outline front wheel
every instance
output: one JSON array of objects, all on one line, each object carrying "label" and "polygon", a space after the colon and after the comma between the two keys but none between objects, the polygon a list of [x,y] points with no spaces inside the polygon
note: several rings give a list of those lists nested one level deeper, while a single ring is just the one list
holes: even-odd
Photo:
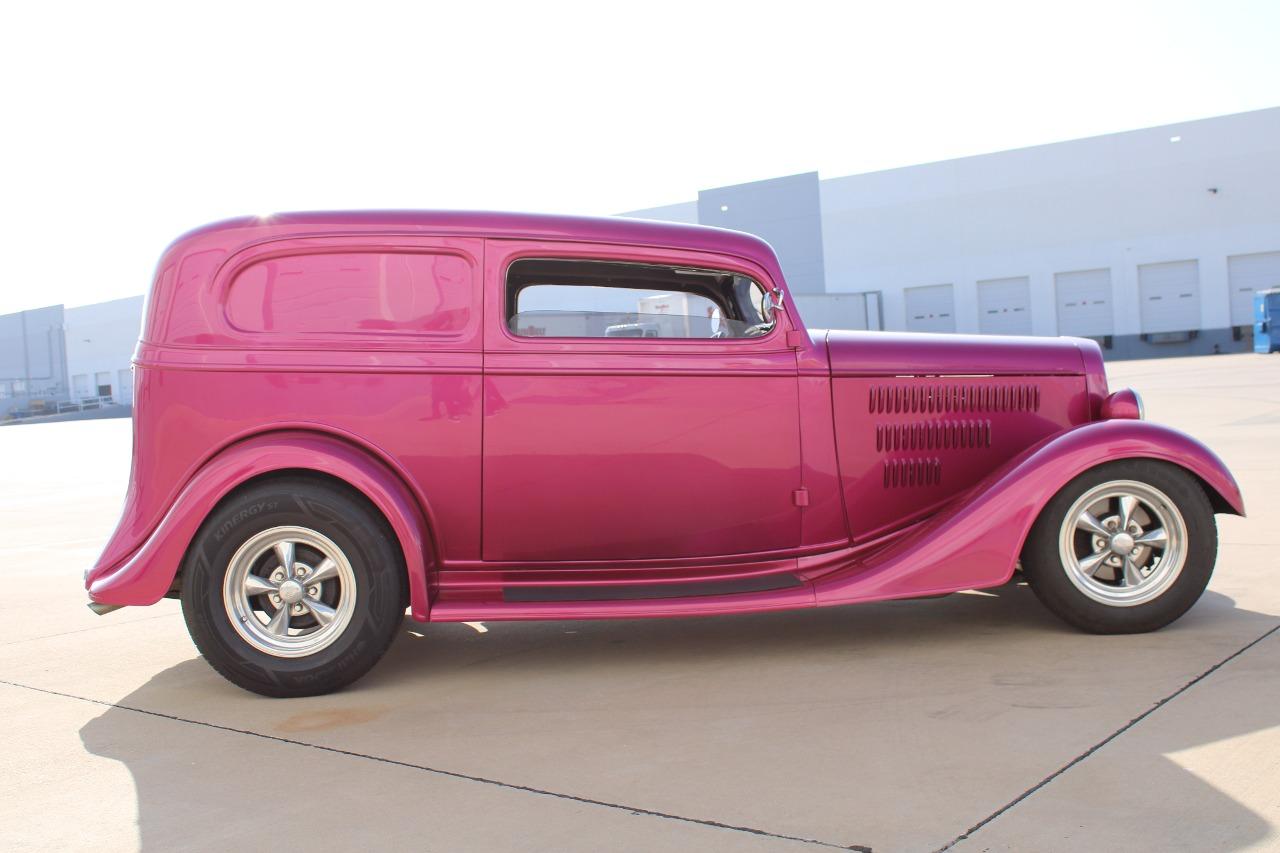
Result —
[{"label": "front wheel", "polygon": [[1107,634],[1148,632],[1166,626],[1191,608],[1206,588],[1216,561],[1217,533],[1212,508],[1199,482],[1178,467],[1154,460],[1134,459],[1101,465],[1075,478],[1047,504],[1031,530],[1023,552],[1023,573],[1038,598],[1059,617],[1082,630]]},{"label": "front wheel", "polygon": [[328,485],[302,477],[268,481],[233,494],[211,514],[193,541],[183,567],[181,601],[188,629],[198,649],[215,670],[238,686],[267,696],[288,697],[327,693],[348,685],[369,670],[387,649],[403,617],[405,570],[393,536],[384,519],[358,494],[337,484]]}]

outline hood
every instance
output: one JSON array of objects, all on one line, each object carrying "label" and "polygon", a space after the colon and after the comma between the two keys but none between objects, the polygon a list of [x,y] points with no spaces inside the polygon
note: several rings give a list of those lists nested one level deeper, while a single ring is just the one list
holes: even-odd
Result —
[{"label": "hood", "polygon": [[833,330],[826,333],[832,375],[840,376],[985,375],[1085,375],[1102,366],[1101,353],[1096,343],[1086,339],[1058,337],[1035,337],[844,331]]}]

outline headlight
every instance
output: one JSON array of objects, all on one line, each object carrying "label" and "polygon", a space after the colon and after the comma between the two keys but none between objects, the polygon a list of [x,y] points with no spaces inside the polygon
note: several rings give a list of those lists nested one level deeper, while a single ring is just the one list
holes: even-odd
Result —
[{"label": "headlight", "polygon": [[1119,419],[1145,419],[1145,408],[1141,396],[1132,389],[1126,388],[1114,392],[1105,399],[1101,411],[1102,420]]}]

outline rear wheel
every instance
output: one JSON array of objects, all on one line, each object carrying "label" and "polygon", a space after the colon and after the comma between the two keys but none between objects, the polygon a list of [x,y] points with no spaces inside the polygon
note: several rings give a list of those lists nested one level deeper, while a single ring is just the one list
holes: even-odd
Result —
[{"label": "rear wheel", "polygon": [[357,493],[338,485],[327,485],[305,478],[271,480],[235,493],[218,507],[196,535],[184,563],[181,599],[188,630],[201,653],[219,673],[242,688],[275,697],[314,695],[340,689],[366,673],[386,651],[404,615],[405,577],[402,559],[386,521]]},{"label": "rear wheel", "polygon": [[1099,466],[1075,478],[1047,504],[1032,529],[1023,552],[1023,572],[1034,592],[1050,610],[1077,628],[1096,633],[1136,633],[1157,630],[1178,618],[1196,602],[1209,582],[1216,558],[1217,534],[1212,508],[1200,484],[1182,469],[1163,462],[1134,459]]}]

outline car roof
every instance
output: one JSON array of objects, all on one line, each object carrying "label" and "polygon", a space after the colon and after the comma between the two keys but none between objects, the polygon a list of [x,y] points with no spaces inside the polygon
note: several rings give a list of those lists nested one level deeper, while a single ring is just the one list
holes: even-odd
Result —
[{"label": "car roof", "polygon": [[770,244],[751,234],[708,226],[619,217],[594,217],[485,211],[412,210],[295,212],[235,218],[200,227],[179,237],[170,247],[170,252],[191,243],[221,243],[225,248],[265,239],[376,231],[500,238],[524,238],[648,245],[732,254],[772,266],[778,262]]}]

